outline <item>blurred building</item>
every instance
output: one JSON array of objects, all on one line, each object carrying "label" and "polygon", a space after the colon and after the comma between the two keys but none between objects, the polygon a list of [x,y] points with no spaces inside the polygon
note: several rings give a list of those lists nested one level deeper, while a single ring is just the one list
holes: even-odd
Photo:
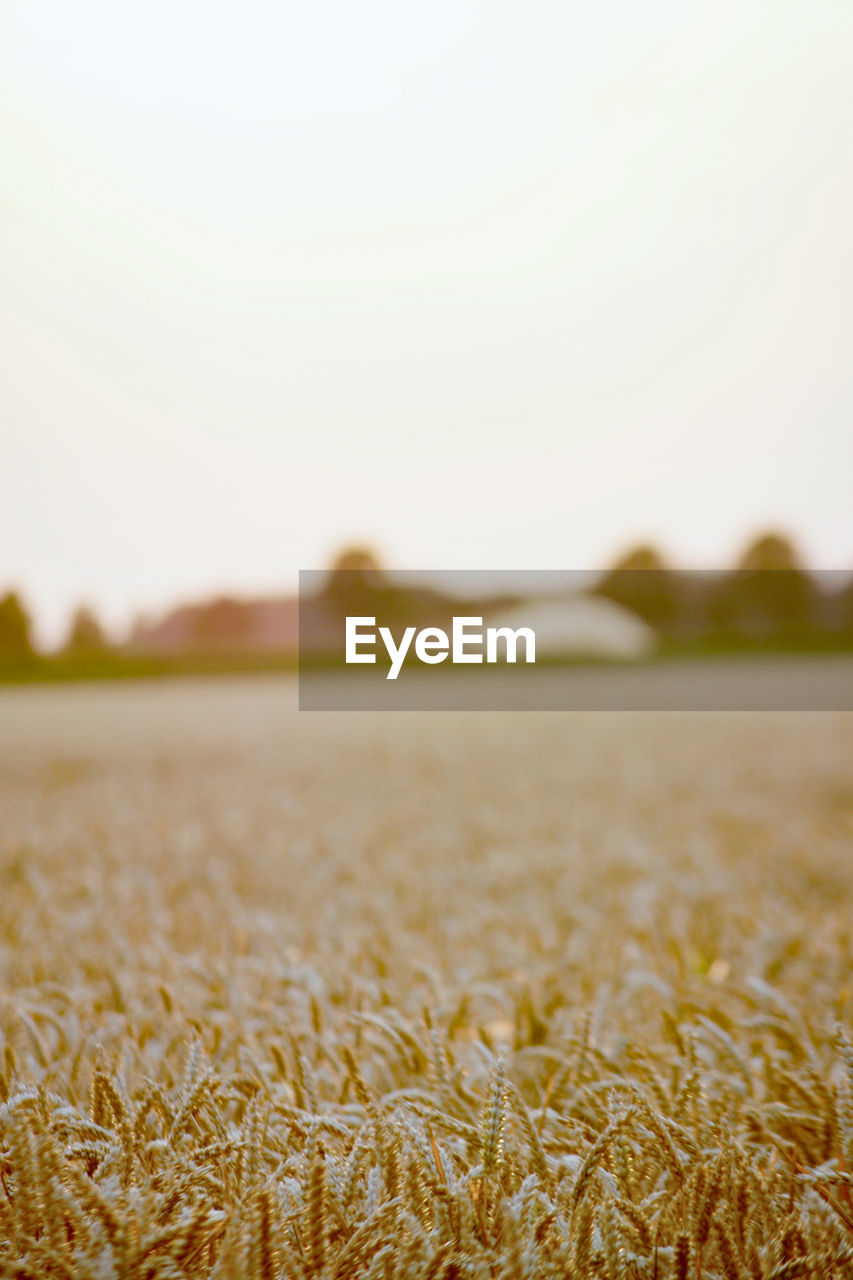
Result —
[{"label": "blurred building", "polygon": [[532,599],[488,619],[489,626],[510,628],[531,627],[536,635],[536,658],[567,659],[592,658],[634,660],[650,656],[656,645],[656,635],[652,627],[627,608],[603,597],[577,595],[566,599]]},{"label": "blurred building", "polygon": [[[128,644],[134,652],[156,654],[202,653],[207,654],[277,654],[294,656],[298,653],[300,632],[300,609],[298,598],[281,596],[251,600],[222,597],[212,601],[178,606],[158,621],[138,623]],[[303,638],[307,644],[323,647],[334,631],[323,601],[304,602],[302,613]]]}]

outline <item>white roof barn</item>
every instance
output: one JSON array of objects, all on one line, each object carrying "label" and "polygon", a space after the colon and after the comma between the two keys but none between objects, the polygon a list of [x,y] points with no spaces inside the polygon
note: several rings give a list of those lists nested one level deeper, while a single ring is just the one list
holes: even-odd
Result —
[{"label": "white roof barn", "polygon": [[567,658],[640,659],[649,656],[656,644],[656,632],[635,614],[607,598],[583,595],[577,595],[566,599],[533,599],[489,619],[489,626],[517,628],[525,626],[533,629],[536,637],[536,658]]}]

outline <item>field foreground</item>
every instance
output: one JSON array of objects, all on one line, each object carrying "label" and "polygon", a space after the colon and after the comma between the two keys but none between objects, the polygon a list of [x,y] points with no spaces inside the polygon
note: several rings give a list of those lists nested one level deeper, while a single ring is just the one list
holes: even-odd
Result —
[{"label": "field foreground", "polygon": [[298,714],[289,678],[248,679],[0,691],[0,1275],[43,1277],[502,1277],[853,1278],[853,1046],[851,1042],[853,713]]}]

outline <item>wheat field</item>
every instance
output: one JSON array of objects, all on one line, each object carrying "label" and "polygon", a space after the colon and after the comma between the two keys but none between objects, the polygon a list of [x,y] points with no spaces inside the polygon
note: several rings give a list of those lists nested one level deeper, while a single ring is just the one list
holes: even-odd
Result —
[{"label": "wheat field", "polygon": [[0,1275],[42,1277],[530,1278],[853,1277],[853,1044],[851,1040],[853,714],[298,714],[288,679],[248,679],[0,691]]}]

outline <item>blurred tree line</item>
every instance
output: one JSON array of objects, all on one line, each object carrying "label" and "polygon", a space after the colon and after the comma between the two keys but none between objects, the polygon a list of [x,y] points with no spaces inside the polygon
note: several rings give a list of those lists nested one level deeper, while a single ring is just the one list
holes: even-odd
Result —
[{"label": "blurred tree line", "polygon": [[[812,646],[834,638],[853,644],[853,580],[843,575],[810,575],[792,541],[780,532],[766,532],[751,542],[732,568],[721,572],[680,570],[672,567],[655,547],[641,544],[625,554],[597,581],[594,591],[638,615],[665,640],[742,645],[761,643]],[[371,549],[355,545],[342,551],[331,567],[322,600],[330,616],[338,620],[350,614],[380,614],[390,623],[434,623],[465,605],[436,591],[393,583]],[[187,610],[191,623],[187,644],[191,650],[204,651],[226,643],[235,654],[251,644],[252,603],[220,599]],[[8,591],[0,600],[0,668],[27,670],[49,660],[36,651],[29,612],[17,591]],[[82,604],[74,611],[64,643],[53,659],[94,667],[124,650],[114,648],[93,609]],[[481,612],[482,602],[473,601],[470,608]]]},{"label": "blurred tree line", "polygon": [[853,632],[853,583],[841,584],[841,575],[816,575],[808,573],[792,541],[780,533],[768,532],[750,542],[733,569],[719,572],[678,570],[670,566],[656,548],[646,545],[636,547],[618,560],[598,583],[597,592],[631,610],[665,637],[688,638],[708,637],[747,641],[806,641],[825,635]]},{"label": "blurred tree line", "polygon": [[[595,583],[594,594],[609,598],[642,618],[663,637],[699,639],[728,637],[745,643],[758,640],[803,641],[823,635],[853,632],[853,580],[845,581],[847,574],[809,574],[792,540],[780,532],[766,532],[749,543],[733,567],[722,571],[676,570],[653,545],[639,545],[625,554]],[[338,615],[382,612],[385,619],[415,622],[420,614],[435,623],[437,595],[391,583],[375,555],[364,547],[353,547],[341,553],[330,571],[325,596]],[[455,600],[455,612],[459,612],[462,602]]]},{"label": "blurred tree line", "polygon": [[[25,666],[34,663],[38,656],[33,637],[32,619],[18,592],[13,590],[6,593],[0,600],[0,663],[9,666]],[[108,653],[111,647],[105,632],[94,611],[89,606],[81,605],[73,612],[66,640],[62,647],[62,652],[77,657],[95,657]]]}]

